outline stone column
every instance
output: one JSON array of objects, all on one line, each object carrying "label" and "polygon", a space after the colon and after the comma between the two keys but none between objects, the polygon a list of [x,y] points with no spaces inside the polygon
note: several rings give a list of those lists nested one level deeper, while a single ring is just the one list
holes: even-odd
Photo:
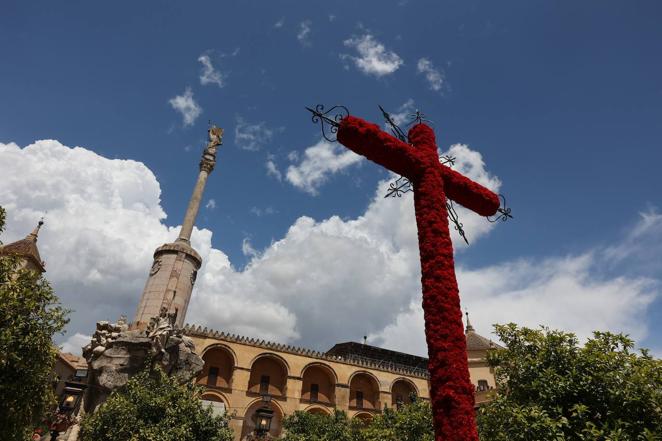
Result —
[{"label": "stone column", "polygon": [[215,155],[213,156],[205,154],[200,164],[200,170],[196,184],[187,209],[179,236],[177,241],[183,241],[189,244],[193,228],[199,209],[206,183],[208,177],[215,165]]},{"label": "stone column", "polygon": [[174,243],[164,244],[155,251],[153,264],[132,324],[132,328],[144,328],[148,325],[151,318],[158,315],[163,306],[170,312],[177,312],[176,324],[181,327],[184,322],[193,287],[197,277],[197,273],[202,263],[202,258],[190,245],[191,235],[200,206],[208,176],[213,171],[216,161],[216,155],[217,147],[222,144],[222,138],[223,130],[214,126],[209,129],[209,141],[200,161],[198,178],[191,197],[178,238]]},{"label": "stone column", "polygon": [[378,405],[380,410],[383,409],[385,404],[388,408],[392,407],[392,397],[391,392],[383,391],[382,389],[379,394],[379,401]]},{"label": "stone column", "polygon": [[341,410],[348,411],[350,402],[350,389],[348,384],[337,383],[335,386],[335,404],[337,408]]},{"label": "stone column", "polygon": [[287,379],[287,384],[286,388],[287,392],[287,406],[285,410],[286,414],[293,412],[300,409],[303,381],[302,377],[288,376]]}]

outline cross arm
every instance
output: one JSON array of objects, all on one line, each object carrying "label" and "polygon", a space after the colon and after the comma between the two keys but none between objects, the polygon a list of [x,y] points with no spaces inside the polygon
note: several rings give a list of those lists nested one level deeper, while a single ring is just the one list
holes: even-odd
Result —
[{"label": "cross arm", "polygon": [[348,116],[342,119],[337,135],[338,141],[351,150],[396,173],[411,179],[421,168],[421,162],[415,149],[411,146],[386,133],[378,126],[356,117]]},{"label": "cross arm", "polygon": [[500,200],[497,194],[483,186],[444,165],[440,165],[443,169],[444,189],[447,197],[452,200],[473,211],[483,216],[490,216],[495,214],[500,206]]}]

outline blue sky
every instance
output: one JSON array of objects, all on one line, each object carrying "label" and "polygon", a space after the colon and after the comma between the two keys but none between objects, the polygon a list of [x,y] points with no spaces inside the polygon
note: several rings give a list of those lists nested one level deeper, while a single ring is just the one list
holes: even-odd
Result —
[{"label": "blue sky", "polygon": [[[305,234],[334,227],[333,237],[343,236],[361,219],[377,217],[377,184],[390,177],[384,170],[323,143],[303,106],[343,104],[355,115],[380,122],[378,104],[403,115],[418,107],[433,121],[441,150],[460,143],[483,156],[485,177],[497,179],[517,219],[494,228],[461,212],[472,245],[457,254],[471,291],[492,291],[494,296],[466,303],[481,322],[480,329],[488,333],[491,317],[569,328],[585,336],[581,318],[594,310],[605,319],[588,323],[631,333],[642,344],[662,351],[662,304],[659,294],[662,221],[659,197],[662,127],[662,62],[658,54],[662,38],[659,1],[514,2],[404,1],[396,2],[147,2],[4,2],[0,22],[0,101],[0,143],[26,146],[48,138],[70,147],[80,146],[106,160],[134,160],[143,165],[126,180],[113,172],[97,194],[99,205],[90,204],[82,245],[94,240],[95,222],[112,243],[130,243],[137,247],[128,271],[119,261],[128,257],[98,250],[98,264],[129,272],[135,280],[100,302],[76,303],[113,276],[84,278],[102,271],[93,265],[81,276],[55,274],[59,264],[50,264],[48,274],[64,300],[75,309],[69,334],[90,334],[93,321],[124,311],[131,316],[149,265],[149,255],[161,238],[150,225],[159,224],[164,238],[179,225],[191,190],[209,119],[226,129],[217,167],[210,179],[197,226],[207,232],[199,245],[226,255],[234,275],[216,276],[198,288],[215,303],[213,292],[236,292],[248,297],[274,273],[259,268],[287,266],[289,261],[269,260],[293,242],[303,215],[316,223]],[[416,320],[407,300],[350,319],[367,324],[349,330],[314,327],[294,306],[306,292],[294,290],[287,297],[258,297],[283,314],[259,316],[237,323],[194,312],[206,309],[202,303],[190,312],[200,323],[315,346],[338,340],[359,340],[364,332],[375,342],[400,349],[411,336],[396,324]],[[63,157],[12,152],[12,159],[25,162],[24,173],[0,184],[0,204],[14,210],[5,240],[24,235],[39,212],[62,214],[51,222],[53,238],[43,238],[46,262],[67,261],[54,237],[66,230],[65,220],[85,218],[43,178],[36,180],[29,174],[45,170]],[[91,177],[57,166],[68,192],[96,192],[95,166],[113,168],[121,163],[86,157],[67,159],[69,167],[87,168]],[[537,313],[535,306],[524,307],[512,317],[485,308],[509,308],[541,300],[528,292],[561,303],[558,315],[582,303],[575,321]],[[365,226],[366,241],[380,251],[387,244],[394,249],[393,260],[410,258],[411,236],[398,243],[394,230],[373,238]],[[387,303],[377,292],[365,293],[348,275],[345,286],[319,276],[307,281],[329,297],[356,285],[356,295]],[[140,228],[127,228],[113,204],[118,197],[130,212],[139,204],[150,217],[143,226],[155,235],[151,243]],[[351,271],[353,267],[332,266],[345,256],[331,245],[318,250],[329,255],[315,265],[338,271]],[[415,278],[403,276],[403,298],[416,304]],[[485,274],[506,273],[509,268],[518,283],[492,279]],[[502,302],[497,287],[510,293],[515,306]],[[581,294],[560,282],[570,273]],[[384,209],[384,217],[406,212],[406,207]],[[382,219],[396,229],[409,218]],[[190,106],[179,111],[170,102],[178,97]],[[151,188],[149,197],[127,181]],[[5,174],[18,169],[6,161],[2,158]],[[467,168],[481,162],[467,153]],[[622,299],[637,306],[623,312]],[[408,204],[403,200],[386,200],[379,204]],[[292,245],[292,255],[310,253]],[[257,281],[246,282],[252,266]],[[150,169],[161,191],[154,190]]]}]

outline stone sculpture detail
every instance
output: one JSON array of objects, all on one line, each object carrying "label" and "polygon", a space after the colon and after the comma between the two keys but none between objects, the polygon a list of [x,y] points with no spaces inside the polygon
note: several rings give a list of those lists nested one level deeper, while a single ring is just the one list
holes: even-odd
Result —
[{"label": "stone sculpture detail", "polygon": [[89,383],[84,400],[84,412],[90,412],[103,402],[112,391],[125,385],[129,378],[150,364],[161,367],[167,374],[176,378],[183,384],[195,378],[203,369],[203,361],[195,352],[193,340],[183,335],[182,329],[175,325],[176,313],[170,313],[163,307],[158,317],[152,318],[146,330],[129,330],[124,316],[116,324],[105,321],[98,322],[91,343],[82,349],[88,364]]}]

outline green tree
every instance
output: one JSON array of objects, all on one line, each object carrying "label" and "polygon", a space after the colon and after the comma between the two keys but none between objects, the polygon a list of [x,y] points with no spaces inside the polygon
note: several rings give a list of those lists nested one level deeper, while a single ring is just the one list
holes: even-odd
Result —
[{"label": "green tree", "polygon": [[498,393],[493,401],[481,407],[478,419],[481,441],[568,440],[649,441],[662,439],[662,362],[654,358],[646,351],[634,352],[634,341],[621,334],[598,332],[581,347],[574,334],[543,328],[539,330],[520,328],[513,324],[495,326],[496,332],[507,348],[491,351],[487,360],[495,369]]},{"label": "green tree", "polygon": [[434,433],[431,408],[429,402],[421,400],[415,400],[413,403],[402,406],[396,410],[387,408],[380,414],[375,416],[369,425],[368,424],[363,432],[363,436],[362,440],[369,441],[434,441]]},{"label": "green tree", "polygon": [[428,402],[417,399],[414,403],[402,406],[397,410],[387,408],[380,414],[375,415],[371,422],[365,423],[357,419],[350,420],[344,411],[335,410],[333,415],[319,414],[314,414],[298,411],[284,419],[285,434],[282,440],[289,441],[430,441],[434,439],[431,408]]},{"label": "green tree", "polygon": [[282,438],[287,441],[353,441],[357,440],[357,432],[363,427],[359,422],[350,420],[345,412],[340,410],[335,410],[332,415],[322,414],[313,414],[301,411],[297,411],[290,415],[285,417],[283,421],[283,426],[285,430],[285,434]]},{"label": "green tree", "polygon": [[88,414],[83,420],[81,427],[81,441],[233,441],[233,432],[228,426],[228,416],[214,416],[209,408],[204,406],[200,399],[201,389],[193,384],[180,385],[175,379],[168,376],[159,368],[148,368],[131,378],[126,386],[112,393],[106,401],[92,414]]},{"label": "green tree", "polygon": [[[38,273],[20,268],[20,259],[14,256],[0,256],[0,423],[3,441],[26,440],[34,423],[38,421],[55,401],[51,381],[57,350],[52,341],[53,335],[62,331],[67,322],[67,311],[62,308],[49,283]],[[4,230],[5,212],[0,206],[0,232]]]}]

